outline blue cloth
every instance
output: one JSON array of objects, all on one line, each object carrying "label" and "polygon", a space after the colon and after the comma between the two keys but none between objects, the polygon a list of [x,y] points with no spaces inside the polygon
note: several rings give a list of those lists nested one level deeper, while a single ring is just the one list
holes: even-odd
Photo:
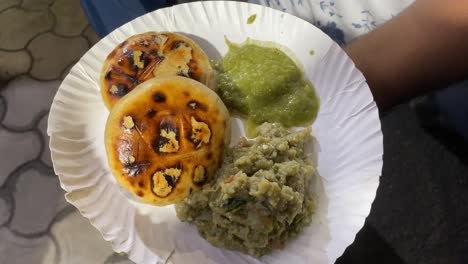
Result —
[{"label": "blue cloth", "polygon": [[171,5],[176,1],[164,0],[90,0],[81,0],[81,5],[91,25],[97,34],[101,38],[105,36],[115,29],[129,21],[148,12],[150,12],[156,9]]}]

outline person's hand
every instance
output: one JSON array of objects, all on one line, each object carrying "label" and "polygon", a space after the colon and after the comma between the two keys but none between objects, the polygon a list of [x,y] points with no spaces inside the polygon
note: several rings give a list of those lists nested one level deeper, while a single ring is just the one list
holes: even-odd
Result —
[{"label": "person's hand", "polygon": [[468,0],[448,0],[444,1],[430,0],[418,0],[396,17],[382,26],[348,45],[345,50],[366,77],[375,99],[381,110],[402,102],[412,97],[462,79],[468,77]]},{"label": "person's hand", "polygon": [[437,24],[453,30],[460,31],[468,32],[468,1],[464,0],[446,0],[442,1],[438,0],[416,0],[413,6],[416,17],[422,19],[421,23],[428,23],[425,20],[429,19],[431,23]]}]

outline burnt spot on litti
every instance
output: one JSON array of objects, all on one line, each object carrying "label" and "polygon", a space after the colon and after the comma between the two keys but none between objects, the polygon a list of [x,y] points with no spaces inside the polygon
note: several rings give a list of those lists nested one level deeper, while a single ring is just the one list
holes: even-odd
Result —
[{"label": "burnt spot on litti", "polygon": [[206,123],[202,121],[197,121],[192,115],[191,120],[191,129],[190,133],[188,133],[189,138],[195,145],[197,149],[201,147],[203,143],[205,145],[209,144],[211,137],[211,131],[207,123]]},{"label": "burnt spot on litti", "polygon": [[145,39],[141,39],[139,42],[139,46],[140,45],[144,47],[148,47],[149,46],[149,42]]},{"label": "burnt spot on litti", "polygon": [[[109,93],[114,96],[121,97],[125,95],[129,92],[129,89],[127,85],[125,84],[113,84],[115,85],[111,85],[111,86],[109,89]],[[107,75],[106,76],[107,78]]]},{"label": "burnt spot on litti", "polygon": [[198,103],[198,102],[193,100],[187,103],[187,107],[193,110],[197,109],[199,104]]},{"label": "burnt spot on litti", "polygon": [[[142,56],[142,58],[141,58],[144,63],[144,66],[147,67],[148,65],[148,68],[151,63],[152,63],[153,59],[151,56],[153,55],[146,53],[145,52]],[[159,62],[154,63],[156,64]]]},{"label": "burnt spot on litti", "polygon": [[123,169],[124,173],[131,177],[133,177],[137,176],[145,170],[150,164],[148,161],[145,161],[136,163],[138,162],[136,162],[131,164],[126,164]]},{"label": "burnt spot on litti", "polygon": [[112,68],[110,68],[110,71],[109,69],[105,75],[105,79],[109,81],[109,80],[113,79],[112,78],[111,72],[112,74]]},{"label": "burnt spot on litti", "polygon": [[152,175],[152,190],[154,194],[160,197],[167,197],[174,189],[179,180],[182,173],[182,168],[180,164],[178,164],[172,167],[169,167],[158,170]]},{"label": "burnt spot on litti", "polygon": [[196,79],[199,72],[200,71],[198,63],[193,59],[193,55],[192,58],[187,65],[188,65],[189,69],[188,73],[190,78],[194,78]]},{"label": "burnt spot on litti", "polygon": [[135,70],[142,69],[144,68],[146,64],[145,61],[146,53],[142,51],[138,50],[134,50],[132,54],[133,58],[133,67]]},{"label": "burnt spot on litti", "polygon": [[193,68],[188,64],[187,78],[188,77],[194,79],[196,79],[196,77],[194,73],[195,72]]},{"label": "burnt spot on litti", "polygon": [[166,101],[166,95],[161,92],[155,92],[153,95],[153,101],[158,103],[162,103]]},{"label": "burnt spot on litti", "polygon": [[151,109],[147,111],[146,116],[149,118],[153,118],[156,114],[157,113],[156,110],[152,109]]},{"label": "burnt spot on litti", "polygon": [[131,50],[125,50],[124,53],[125,56],[129,62],[129,63],[134,71],[138,70],[138,68],[134,63],[133,51]]},{"label": "burnt spot on litti", "polygon": [[207,107],[203,104],[195,100],[192,100],[187,103],[187,107],[192,110],[199,110],[206,111],[207,109]]},{"label": "burnt spot on litti", "polygon": [[167,58],[161,54],[159,54],[158,50],[153,49],[150,52],[145,58],[145,65],[148,65],[148,67],[151,71],[154,77],[156,77],[154,70],[156,68]]},{"label": "burnt spot on litti", "polygon": [[189,77],[189,73],[185,73],[184,71],[180,70],[178,70],[176,74],[178,76],[185,77]]},{"label": "burnt spot on litti", "polygon": [[157,60],[157,64],[161,63],[165,58],[158,50],[159,49],[151,49],[150,48],[148,57],[155,58],[153,59]]},{"label": "burnt spot on litti", "polygon": [[178,130],[175,117],[169,115],[163,117],[160,122],[159,127],[159,134],[153,143],[153,148],[159,153],[173,153],[179,151],[179,130]]},{"label": "burnt spot on litti", "polygon": [[158,64],[165,60],[165,57],[161,55],[157,55],[157,57],[156,57],[158,60]]},{"label": "burnt spot on litti", "polygon": [[138,81],[135,76],[133,76],[127,73],[121,69],[114,69],[114,70],[116,74],[124,77],[129,81],[134,84],[138,83]]},{"label": "burnt spot on litti", "polygon": [[173,50],[178,48],[182,45],[189,46],[188,44],[183,41],[174,41],[172,44],[170,49]]},{"label": "burnt spot on litti", "polygon": [[150,49],[149,54],[150,52],[150,55],[156,58],[160,57],[159,56],[159,54],[157,49]]}]

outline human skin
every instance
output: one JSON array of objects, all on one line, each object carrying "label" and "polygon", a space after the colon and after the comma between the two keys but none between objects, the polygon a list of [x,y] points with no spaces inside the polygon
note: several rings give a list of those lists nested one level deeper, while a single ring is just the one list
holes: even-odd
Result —
[{"label": "human skin", "polygon": [[400,14],[380,27],[347,45],[345,50],[365,76],[380,110],[385,110],[410,98],[464,79],[468,76],[468,0],[447,0],[443,1],[431,0],[417,0]]}]

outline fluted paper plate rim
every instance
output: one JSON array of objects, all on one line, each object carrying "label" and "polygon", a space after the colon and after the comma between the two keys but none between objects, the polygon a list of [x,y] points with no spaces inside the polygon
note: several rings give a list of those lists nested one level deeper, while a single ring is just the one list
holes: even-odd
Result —
[{"label": "fluted paper plate rim", "polygon": [[[333,263],[353,241],[358,231],[362,228],[376,194],[383,163],[383,140],[377,108],[365,79],[342,49],[316,27],[294,16],[262,6],[247,3],[224,1],[194,2],[157,10],[135,19],[112,32],[89,50],[71,70],[62,83],[54,99],[49,116],[48,132],[54,169],[66,194],[66,199],[81,212],[112,246],[115,251],[127,253],[132,261],[139,263],[155,263],[171,256],[169,262],[178,263],[283,263],[287,261],[297,263]],[[313,82],[321,101],[321,107],[313,128],[316,144],[319,176],[317,186],[319,207],[311,225],[296,239],[280,250],[259,259],[239,253],[212,247],[198,235],[194,227],[180,222],[176,217],[172,206],[157,208],[132,202],[121,192],[120,188],[110,173],[105,155],[103,138],[105,122],[108,114],[100,95],[98,80],[104,58],[118,44],[131,35],[147,31],[176,31],[192,37],[207,53],[211,59],[216,59],[227,51],[224,35],[234,42],[242,42],[247,38],[276,42],[290,48],[304,66],[306,76]],[[243,132],[238,120],[232,119],[234,126],[233,138]],[[253,24],[246,24],[247,18],[254,14],[258,15]]]}]

